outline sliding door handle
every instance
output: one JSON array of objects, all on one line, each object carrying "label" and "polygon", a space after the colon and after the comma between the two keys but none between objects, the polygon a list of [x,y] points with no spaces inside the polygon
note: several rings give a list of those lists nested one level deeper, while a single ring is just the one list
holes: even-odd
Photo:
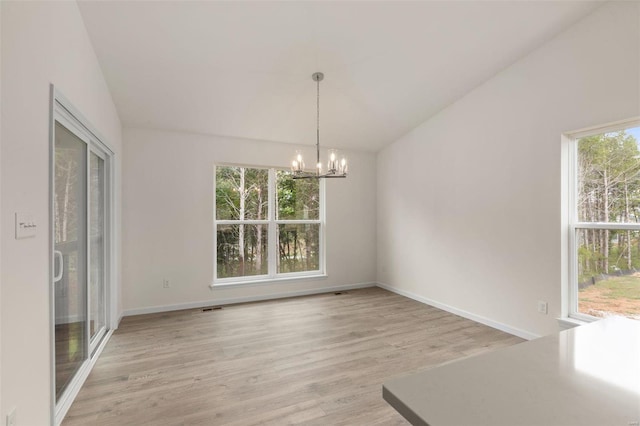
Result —
[{"label": "sliding door handle", "polygon": [[64,260],[62,252],[58,251],[59,250],[54,250],[54,270],[55,272],[56,260],[59,260],[59,267],[58,274],[54,275],[53,280],[54,283],[60,281],[63,275],[64,267]]}]

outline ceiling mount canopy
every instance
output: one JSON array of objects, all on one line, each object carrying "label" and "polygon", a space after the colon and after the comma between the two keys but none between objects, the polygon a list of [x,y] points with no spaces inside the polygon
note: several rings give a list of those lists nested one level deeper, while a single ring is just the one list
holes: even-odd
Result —
[{"label": "ceiling mount canopy", "polygon": [[333,178],[346,178],[348,171],[347,159],[343,156],[338,160],[338,152],[331,148],[328,153],[327,172],[325,173],[322,172],[322,164],[320,161],[320,133],[319,126],[320,96],[320,83],[324,78],[323,72],[317,72],[311,75],[313,80],[317,85],[317,117],[316,140],[316,165],[315,172],[310,172],[305,170],[305,163],[301,152],[297,151],[294,159],[291,164],[291,168],[294,179],[310,179]]}]

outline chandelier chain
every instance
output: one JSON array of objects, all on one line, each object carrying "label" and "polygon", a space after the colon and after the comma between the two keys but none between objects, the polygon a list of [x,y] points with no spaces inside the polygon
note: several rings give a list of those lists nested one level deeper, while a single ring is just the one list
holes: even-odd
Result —
[{"label": "chandelier chain", "polygon": [[[317,163],[320,163],[319,140],[320,130],[319,130],[320,108],[320,92],[319,88],[320,84],[320,78],[318,78],[317,81],[317,136],[316,150],[317,152]],[[318,172],[319,174],[319,169]]]}]

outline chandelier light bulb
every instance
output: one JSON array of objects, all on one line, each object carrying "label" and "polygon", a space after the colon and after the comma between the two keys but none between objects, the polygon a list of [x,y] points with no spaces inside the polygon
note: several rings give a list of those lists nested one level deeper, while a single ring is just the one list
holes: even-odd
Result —
[{"label": "chandelier light bulb", "polygon": [[303,157],[300,151],[297,151],[294,159],[291,164],[291,170],[294,175],[298,174],[298,175],[303,173],[304,171],[304,166],[305,168]]},{"label": "chandelier light bulb", "polygon": [[340,163],[340,167],[339,174],[346,176],[348,172],[348,165],[346,157],[342,157]]},{"label": "chandelier light bulb", "polygon": [[329,151],[328,172],[329,173],[335,173],[337,168],[337,154],[336,150],[332,149],[330,150]]}]

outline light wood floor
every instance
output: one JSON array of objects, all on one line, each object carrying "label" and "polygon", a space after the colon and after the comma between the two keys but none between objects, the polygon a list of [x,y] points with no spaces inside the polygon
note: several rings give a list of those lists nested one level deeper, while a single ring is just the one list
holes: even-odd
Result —
[{"label": "light wood floor", "polygon": [[112,337],[70,410],[63,425],[274,425],[297,424],[328,425],[406,425],[405,420],[381,398],[382,382],[393,377],[426,369],[442,363],[520,343],[521,339],[378,288],[351,291],[341,295],[327,294],[229,306],[217,311],[186,310],[177,312],[126,317]]}]

